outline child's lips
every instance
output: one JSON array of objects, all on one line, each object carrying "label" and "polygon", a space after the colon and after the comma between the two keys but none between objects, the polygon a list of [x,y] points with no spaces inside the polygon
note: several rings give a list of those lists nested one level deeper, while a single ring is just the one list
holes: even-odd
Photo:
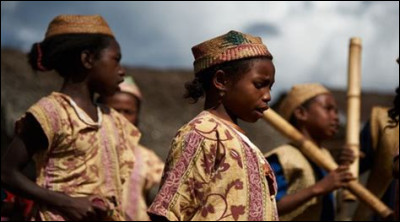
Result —
[{"label": "child's lips", "polygon": [[268,107],[270,106],[263,106],[265,107],[260,107],[256,109],[257,111],[263,113],[270,108]]},{"label": "child's lips", "polygon": [[331,130],[335,133],[337,133],[339,129],[339,125],[337,124],[331,124],[330,126]]},{"label": "child's lips", "polygon": [[122,79],[117,82],[117,87],[118,91],[122,91],[121,90],[120,84],[125,81],[124,80],[124,79]]},{"label": "child's lips", "polygon": [[267,106],[264,107],[256,108],[256,111],[260,117],[262,117],[264,112],[270,108]]}]

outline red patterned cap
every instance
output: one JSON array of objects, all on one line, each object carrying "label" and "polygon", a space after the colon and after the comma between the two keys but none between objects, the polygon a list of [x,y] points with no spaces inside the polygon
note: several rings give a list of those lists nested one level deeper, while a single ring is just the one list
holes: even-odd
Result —
[{"label": "red patterned cap", "polygon": [[256,37],[246,34],[235,31],[231,31],[226,34],[217,37],[199,44],[191,48],[195,59],[194,64],[194,70],[196,74],[212,66],[226,62],[246,58],[256,57],[263,56],[271,56],[271,55],[266,46],[262,42],[261,37]]}]

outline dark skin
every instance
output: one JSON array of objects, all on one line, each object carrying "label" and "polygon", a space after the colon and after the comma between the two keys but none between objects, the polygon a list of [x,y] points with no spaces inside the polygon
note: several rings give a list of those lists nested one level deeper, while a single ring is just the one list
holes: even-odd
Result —
[{"label": "dark skin", "polygon": [[118,92],[112,96],[104,98],[104,104],[113,108],[124,116],[130,122],[134,125],[137,126],[138,121],[139,107],[139,102],[137,98],[131,94],[130,93],[122,92]]},{"label": "dark skin", "polygon": [[393,174],[394,178],[398,179],[399,177],[399,156],[397,156],[394,161],[393,170]]},{"label": "dark skin", "polygon": [[[96,204],[91,201],[96,196],[84,197],[74,197],[68,196],[62,193],[54,192],[40,187],[23,175],[22,170],[31,159],[34,154],[48,149],[48,141],[40,125],[32,115],[28,114],[25,118],[23,127],[17,133],[1,162],[1,180],[3,185],[12,191],[33,200],[38,203],[43,204],[52,209],[59,212],[67,218],[74,221],[89,220],[96,220],[107,214],[107,207]],[[108,47],[102,50],[98,59],[94,54],[87,51],[82,51],[81,56],[81,61],[85,70],[83,73],[70,74],[64,81],[61,92],[71,97],[76,103],[81,108],[95,121],[98,121],[97,108],[94,102],[94,93],[96,92],[102,95],[110,95],[117,92],[119,83],[122,82],[125,71],[121,66],[119,62],[121,58],[120,48],[117,42],[113,40]]]},{"label": "dark skin", "polygon": [[[127,120],[133,124],[133,125],[138,126],[139,118],[140,107],[139,106],[140,101],[137,97],[130,93],[122,92],[118,92],[112,96],[104,98],[103,100],[106,105],[111,107],[113,108],[124,116]],[[150,190],[146,192],[145,197],[146,195],[146,202],[149,206],[152,203],[155,198],[155,197],[158,192],[158,188],[157,186],[153,186]]]},{"label": "dark skin", "polygon": [[71,97],[76,103],[80,107],[94,120],[97,121],[97,108],[94,102],[94,93],[96,92],[103,96],[110,96],[117,92],[119,88],[118,86],[123,80],[123,76],[126,74],[124,68],[120,65],[121,55],[120,48],[117,42],[113,41],[108,48],[103,50],[99,59],[96,59],[95,56],[87,51],[83,51],[81,55],[81,61],[87,72],[79,74],[71,74],[69,78],[65,80],[61,90],[61,92]]},{"label": "dark skin", "polygon": [[[250,65],[249,70],[243,73],[237,73],[235,77],[230,76],[222,70],[217,70],[214,75],[212,81],[212,85],[206,93],[204,109],[227,121],[237,125],[237,120],[241,119],[248,122],[255,122],[262,117],[264,111],[269,108],[268,103],[271,99],[271,95],[270,92],[275,80],[275,67],[271,60],[267,59],[254,59]],[[169,221],[164,217],[151,214],[150,216],[152,221]]]},{"label": "dark skin", "polygon": [[[338,114],[336,102],[332,94],[323,94],[316,97],[307,108],[301,106],[294,111],[294,114],[297,120],[297,127],[306,139],[310,140],[320,147],[322,147],[323,141],[332,138],[337,132],[339,124]],[[292,211],[305,203],[314,197],[327,194],[337,189],[346,187],[350,181],[354,179],[351,173],[348,172],[349,166],[343,163],[350,163],[354,161],[354,153],[349,149],[344,149],[341,159],[340,166],[335,170],[330,172],[329,174],[312,186],[299,191],[294,194],[284,196],[277,204],[278,210],[281,215]]]},{"label": "dark skin", "polygon": [[[229,77],[223,70],[218,70],[214,75],[211,89],[206,94],[206,99],[204,109],[223,119],[231,122],[237,125],[237,120],[241,119],[247,122],[255,122],[262,117],[262,113],[269,108],[268,103],[271,99],[271,95],[270,92],[275,80],[275,68],[271,60],[264,59],[255,59],[252,63],[250,68],[247,72],[239,74],[236,78]],[[219,95],[222,91],[223,96]]]}]

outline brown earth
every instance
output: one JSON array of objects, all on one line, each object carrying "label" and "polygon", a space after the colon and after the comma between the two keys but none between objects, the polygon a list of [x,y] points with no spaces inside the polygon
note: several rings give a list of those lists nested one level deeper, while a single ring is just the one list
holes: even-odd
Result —
[{"label": "brown earth", "polygon": [[[183,99],[184,89],[183,84],[192,79],[193,73],[188,70],[160,70],[148,68],[141,68],[127,67],[127,74],[133,76],[141,89],[144,99],[140,116],[140,128],[143,134],[141,142],[144,145],[153,149],[165,160],[171,140],[180,126],[190,120],[202,110],[202,101],[194,105]],[[1,108],[2,152],[13,132],[14,122],[34,103],[42,97],[60,88],[62,82],[60,77],[55,73],[34,73],[28,65],[26,55],[19,51],[8,49],[1,49]],[[261,150],[265,152],[286,141],[286,140],[261,120],[255,124],[241,123],[250,138]],[[366,120],[373,105],[385,105],[389,107],[392,103],[393,95],[381,94],[370,92],[363,93],[362,121]],[[333,90],[339,105],[341,116],[345,117],[346,97],[345,92],[338,90]],[[341,131],[335,140],[329,143],[327,147],[340,148],[344,137],[343,126]]]}]

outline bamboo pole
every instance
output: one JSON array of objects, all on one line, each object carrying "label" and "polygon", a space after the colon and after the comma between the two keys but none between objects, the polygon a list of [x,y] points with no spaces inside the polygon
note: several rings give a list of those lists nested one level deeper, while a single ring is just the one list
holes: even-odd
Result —
[{"label": "bamboo pole", "polygon": [[[337,169],[338,165],[333,161],[324,158],[324,155],[317,145],[307,139],[295,128],[278,114],[271,109],[269,109],[263,113],[264,115],[264,119],[270,124],[278,131],[286,137],[290,139],[300,150],[303,154],[320,167],[328,171],[331,171]],[[375,196],[372,194],[360,184],[356,180],[349,183],[348,188],[353,194],[370,207],[384,218],[387,218],[393,214],[393,211],[389,208]]]},{"label": "bamboo pole", "polygon": [[[355,156],[356,157],[354,161],[350,166],[350,171],[353,175],[353,177],[358,179],[359,171],[359,163],[360,143],[359,139],[360,125],[361,99],[360,100],[361,92],[361,53],[362,47],[360,38],[355,37],[350,39],[349,51],[348,70],[348,77],[347,100],[347,114],[346,137],[346,145],[351,149],[352,149]],[[346,190],[343,190],[342,197],[344,201],[355,201],[357,198],[351,193]]]}]

